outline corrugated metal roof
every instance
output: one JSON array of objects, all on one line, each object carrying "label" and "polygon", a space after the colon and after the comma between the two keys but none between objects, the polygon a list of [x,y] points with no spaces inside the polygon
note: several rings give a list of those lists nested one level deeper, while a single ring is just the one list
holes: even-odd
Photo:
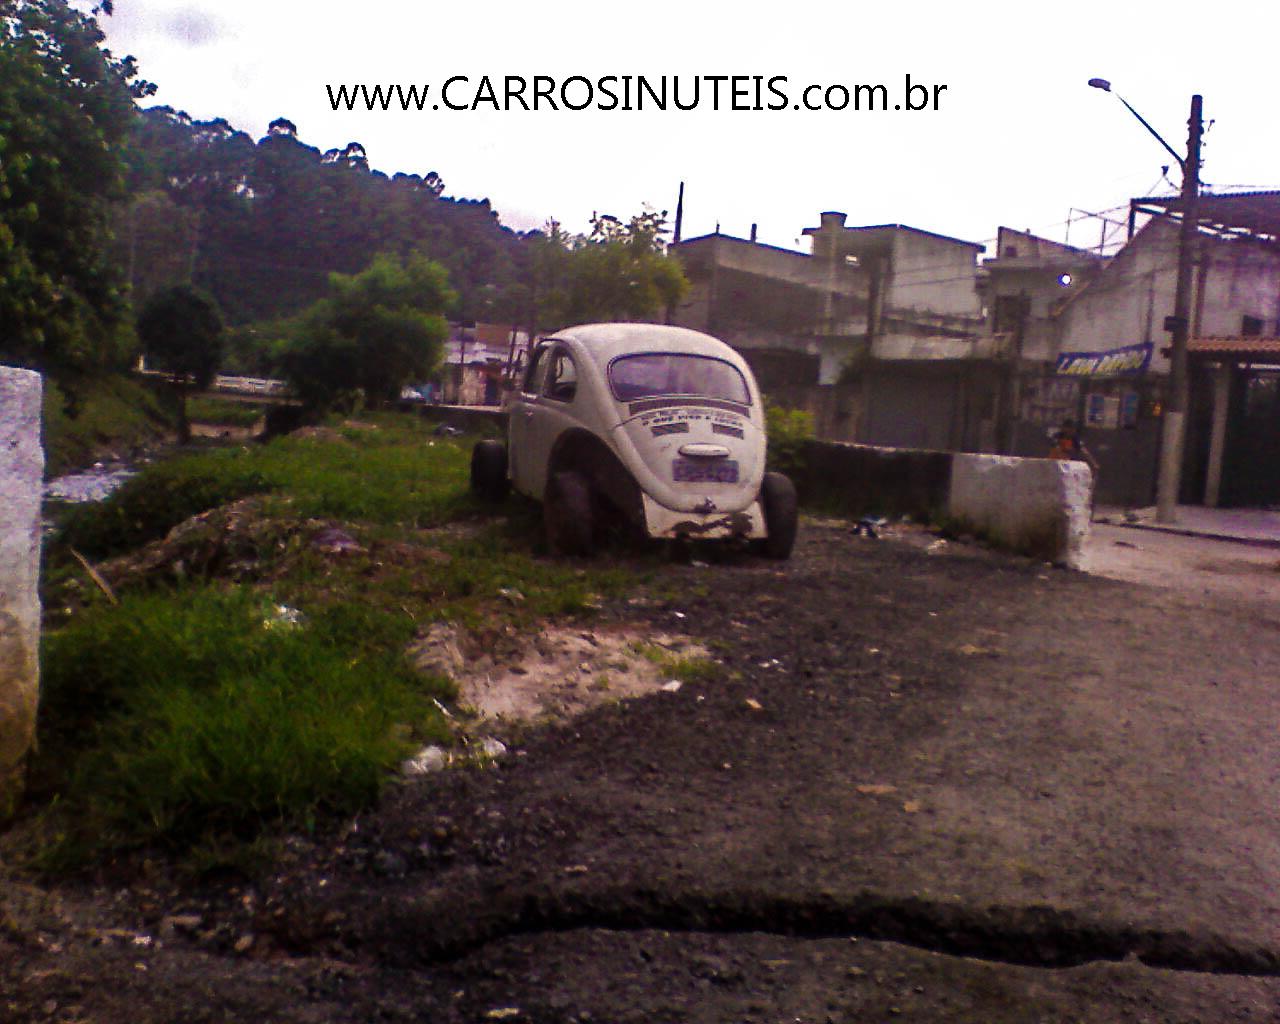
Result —
[{"label": "corrugated metal roof", "polygon": [[1188,339],[1188,352],[1195,353],[1249,354],[1263,354],[1271,356],[1280,354],[1280,337],[1206,337]]},{"label": "corrugated metal roof", "polygon": [[[1198,199],[1198,221],[1202,225],[1230,232],[1241,232],[1273,238],[1280,237],[1280,189],[1239,193],[1213,194],[1202,192]],[[1182,203],[1180,196],[1148,197],[1131,201],[1138,208],[1150,212],[1152,208],[1160,208],[1168,212],[1180,212]]]}]

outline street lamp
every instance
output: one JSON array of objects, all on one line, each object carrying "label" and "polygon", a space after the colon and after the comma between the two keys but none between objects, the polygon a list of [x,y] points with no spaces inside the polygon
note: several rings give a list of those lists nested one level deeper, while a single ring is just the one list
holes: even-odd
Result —
[{"label": "street lamp", "polygon": [[1172,155],[1182,170],[1181,217],[1173,317],[1166,322],[1171,334],[1170,392],[1163,420],[1161,452],[1157,489],[1157,522],[1170,523],[1175,521],[1185,437],[1185,422],[1188,403],[1187,344],[1189,330],[1193,252],[1197,235],[1200,161],[1202,128],[1202,98],[1198,93],[1191,98],[1187,155],[1181,157],[1131,105],[1112,89],[1109,80],[1092,78],[1088,85],[1113,94],[1161,144]]}]

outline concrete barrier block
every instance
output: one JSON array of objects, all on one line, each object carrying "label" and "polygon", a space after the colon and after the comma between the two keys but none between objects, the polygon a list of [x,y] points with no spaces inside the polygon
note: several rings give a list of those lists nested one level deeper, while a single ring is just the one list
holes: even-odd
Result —
[{"label": "concrete barrier block", "polygon": [[1072,568],[1079,568],[1089,527],[1092,478],[1088,465],[1073,461],[965,454],[954,455],[947,513],[1000,546]]},{"label": "concrete barrier block", "polygon": [[0,818],[11,812],[21,794],[26,757],[34,741],[39,685],[38,667],[40,616],[38,591],[43,463],[41,440],[42,379],[38,373],[0,366]]}]

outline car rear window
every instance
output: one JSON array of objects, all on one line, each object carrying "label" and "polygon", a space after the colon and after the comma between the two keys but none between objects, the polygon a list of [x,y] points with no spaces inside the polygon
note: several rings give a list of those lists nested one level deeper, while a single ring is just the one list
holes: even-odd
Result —
[{"label": "car rear window", "polygon": [[609,382],[614,395],[619,401],[629,402],[644,398],[663,396],[691,396],[720,399],[750,405],[750,392],[742,373],[728,362],[712,357],[687,354],[663,353],[645,353],[619,357],[610,364],[608,371]]}]

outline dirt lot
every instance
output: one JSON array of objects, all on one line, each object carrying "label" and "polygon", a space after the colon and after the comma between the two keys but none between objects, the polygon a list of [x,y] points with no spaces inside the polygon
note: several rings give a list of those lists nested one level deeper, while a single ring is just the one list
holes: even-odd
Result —
[{"label": "dirt lot", "polygon": [[[1070,573],[913,533],[871,541],[833,523],[807,523],[792,563],[752,560],[670,567],[646,599],[604,609],[592,628],[688,635],[722,663],[718,677],[632,700],[607,701],[563,724],[507,732],[510,751],[496,762],[416,777],[396,787],[379,809],[332,836],[291,839],[270,875],[193,889],[173,884],[165,874],[48,892],[10,881],[0,908],[0,1014],[15,1020],[107,1021],[1280,1021],[1280,708],[1270,689],[1280,670],[1280,570],[1250,565],[1247,588],[1154,586]],[[1110,558],[1147,543],[1147,535],[1099,536]]]}]

